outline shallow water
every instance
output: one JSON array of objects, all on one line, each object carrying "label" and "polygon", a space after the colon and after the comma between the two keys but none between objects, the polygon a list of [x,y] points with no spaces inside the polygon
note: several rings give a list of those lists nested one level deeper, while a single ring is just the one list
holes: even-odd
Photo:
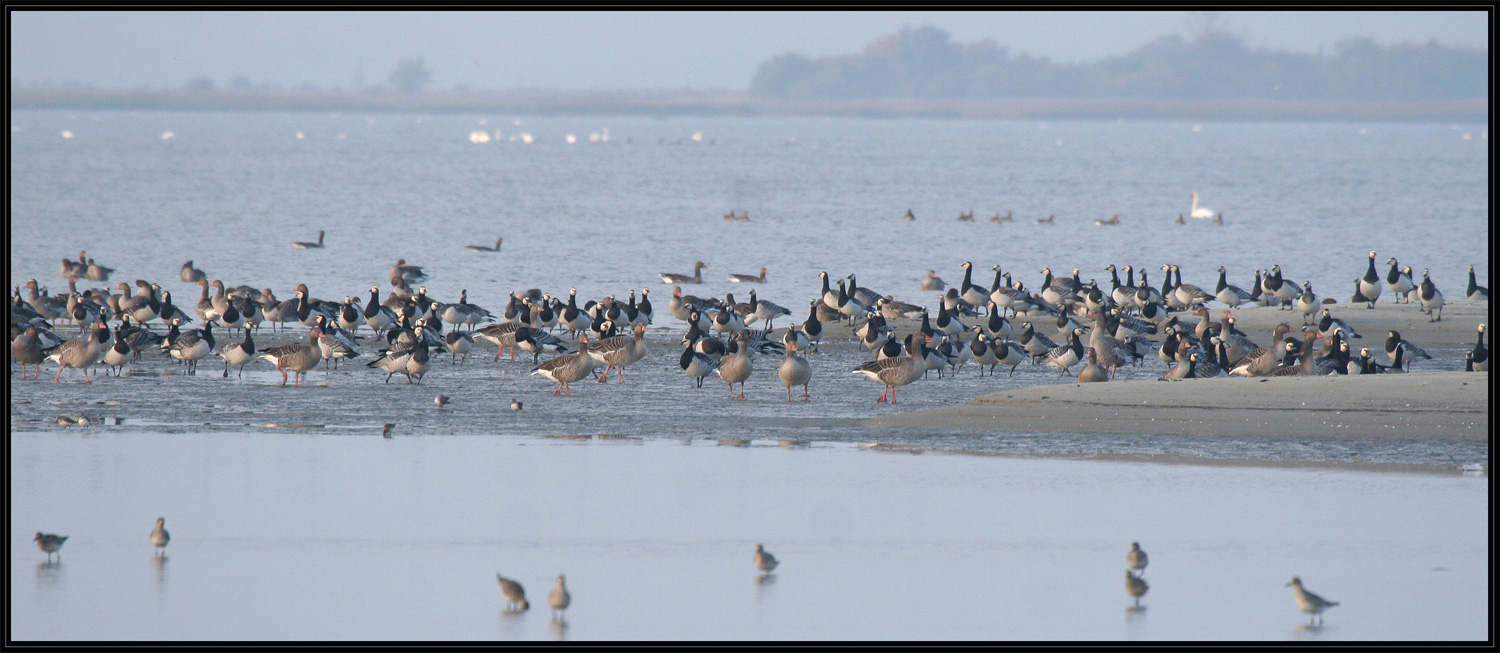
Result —
[{"label": "shallow water", "polygon": [[[302,434],[94,433],[15,433],[12,439],[11,635],[14,639],[880,639],[1261,640],[1484,639],[1488,621],[1487,478],[893,453],[834,444],[786,448],[762,439],[734,448],[707,441],[624,440]],[[1320,628],[1308,628],[1285,583],[1294,575],[1337,605]],[[1120,572],[1131,540],[1149,552],[1149,591],[1134,611]],[[566,573],[573,601],[564,626],[550,625],[545,597],[557,573]],[[533,605],[528,614],[505,614],[494,573],[521,580]],[[25,539],[37,529],[71,536],[53,565]],[[783,564],[763,582],[751,563],[754,544],[763,543]],[[155,559],[147,535],[159,515],[173,536],[164,559]]]}]

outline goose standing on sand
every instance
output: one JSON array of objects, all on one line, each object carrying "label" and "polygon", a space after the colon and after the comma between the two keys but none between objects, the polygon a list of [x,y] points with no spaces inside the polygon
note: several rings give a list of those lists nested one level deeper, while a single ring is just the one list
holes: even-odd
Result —
[{"label": "goose standing on sand", "polygon": [[570,384],[588,376],[594,370],[594,361],[589,352],[588,338],[586,335],[579,338],[577,351],[571,354],[563,354],[544,362],[532,370],[531,374],[541,376],[559,384],[552,394],[556,395],[562,392],[571,397]]},{"label": "goose standing on sand", "polygon": [[631,334],[602,339],[595,346],[590,348],[590,354],[594,360],[605,364],[605,368],[599,379],[600,383],[607,382],[608,372],[612,367],[617,372],[619,383],[623,383],[623,367],[638,361],[645,356],[645,346],[643,338],[647,330],[646,325],[636,324],[631,330]]},{"label": "goose standing on sand", "polygon": [[23,369],[23,379],[27,379],[26,368],[28,364],[33,366],[32,380],[38,378],[40,371],[40,363],[47,360],[52,348],[44,348],[41,342],[39,328],[35,326],[28,326],[25,331],[12,340],[12,353],[17,362],[21,364]]},{"label": "goose standing on sand", "polygon": [[660,276],[663,282],[669,284],[683,284],[687,283],[698,284],[702,283],[701,270],[709,267],[701,261],[696,261],[694,268],[694,273],[690,276],[682,274],[668,273],[661,273]]},{"label": "goose standing on sand", "polygon": [[1386,277],[1386,285],[1391,288],[1395,296],[1394,300],[1397,304],[1408,300],[1408,293],[1416,287],[1409,274],[1398,268],[1397,258],[1392,257],[1387,261],[1390,267]]},{"label": "goose standing on sand", "polygon": [[[1444,304],[1444,299],[1442,294],[1431,281],[1428,270],[1424,268],[1424,278],[1418,288],[1421,306],[1430,314],[1429,322],[1441,321],[1441,311]],[[1435,312],[1436,318],[1431,317]]]},{"label": "goose standing on sand", "polygon": [[1301,294],[1301,290],[1295,282],[1284,278],[1278,265],[1273,265],[1271,271],[1275,279],[1276,287],[1272,292],[1278,300],[1290,310],[1294,302]]},{"label": "goose standing on sand", "polygon": [[921,334],[911,334],[906,339],[907,354],[869,362],[855,368],[853,372],[884,384],[884,389],[876,403],[886,403],[888,393],[890,403],[896,403],[896,388],[913,382],[923,377],[927,370],[925,358],[926,342]]},{"label": "goose standing on sand", "polygon": [[[753,369],[751,355],[746,334],[740,333],[737,339],[729,343],[728,348],[729,353],[720,360],[717,370],[720,377],[729,385],[730,399],[744,399],[744,382],[751,376]],[[741,386],[740,393],[735,396],[733,387],[738,382]]]},{"label": "goose standing on sand", "polygon": [[1358,294],[1364,297],[1368,304],[1366,309],[1373,309],[1374,305],[1380,296],[1382,291],[1381,280],[1375,268],[1376,251],[1371,250],[1368,255],[1367,272],[1358,282]]},{"label": "goose standing on sand", "polygon": [[753,308],[752,318],[764,321],[768,330],[773,328],[772,321],[776,318],[790,315],[791,311],[788,309],[766,300],[758,300],[755,291],[751,290],[749,303]]},{"label": "goose standing on sand", "polygon": [[985,306],[989,300],[989,293],[983,288],[972,283],[972,275],[973,267],[971,262],[965,261],[961,264],[965,271],[963,281],[960,287],[960,298],[971,307]]},{"label": "goose standing on sand", "polygon": [[1198,219],[1207,219],[1214,218],[1216,215],[1212,209],[1199,206],[1199,195],[1195,192],[1191,192],[1190,197],[1192,204],[1189,214],[1190,217]]},{"label": "goose standing on sand", "polygon": [[1385,350],[1389,358],[1394,362],[1400,349],[1405,348],[1407,359],[1422,359],[1431,360],[1432,358],[1427,352],[1408,341],[1403,339],[1401,335],[1398,331],[1388,331],[1388,337],[1385,342]]},{"label": "goose standing on sand", "polygon": [[1305,590],[1299,578],[1294,576],[1287,585],[1294,589],[1294,597],[1297,608],[1301,611],[1310,615],[1310,623],[1322,623],[1321,613],[1332,607],[1339,605],[1337,601],[1329,601],[1316,594]]},{"label": "goose standing on sand", "polygon": [[351,296],[346,296],[339,311],[337,322],[340,327],[347,330],[353,331],[365,323],[363,312],[359,310]]},{"label": "goose standing on sand", "polygon": [[812,300],[808,317],[802,324],[798,325],[798,330],[805,335],[810,343],[813,350],[816,350],[819,344],[823,330],[822,324],[817,315],[819,300]]},{"label": "goose standing on sand", "polygon": [[980,327],[972,327],[976,335],[969,345],[969,349],[982,377],[986,368],[990,371],[991,376],[993,376],[995,366],[999,361],[997,352],[990,339]]},{"label": "goose standing on sand", "polygon": [[1173,290],[1177,300],[1190,309],[1216,298],[1195,285],[1182,283],[1180,268],[1176,265],[1172,265],[1170,271],[1176,275],[1176,281]]},{"label": "goose standing on sand", "polygon": [[1083,347],[1080,341],[1083,329],[1075,328],[1070,334],[1067,343],[1053,349],[1044,356],[1042,362],[1048,365],[1060,369],[1064,375],[1071,375],[1070,367],[1083,359]]},{"label": "goose standing on sand", "polygon": [[747,274],[729,274],[729,281],[737,283],[766,283],[766,278],[767,268],[762,267],[758,276]]},{"label": "goose standing on sand", "polygon": [[255,358],[255,348],[250,331],[246,330],[244,336],[244,341],[239,343],[227,343],[217,354],[226,362],[222,377],[227,378],[228,366],[233,365],[239,366],[239,377],[242,378],[244,366],[252,362]]},{"label": "goose standing on sand", "polygon": [[465,250],[473,252],[498,252],[500,251],[504,241],[503,237],[497,239],[494,246],[490,247],[481,245],[466,245]]},{"label": "goose standing on sand", "polygon": [[188,366],[188,374],[195,374],[197,362],[206,357],[211,353],[216,344],[212,332],[212,322],[205,322],[202,329],[193,329],[182,333],[166,347],[166,352],[173,358],[186,362]]},{"label": "goose standing on sand", "polygon": [[287,371],[295,373],[295,385],[300,387],[300,381],[305,372],[316,368],[321,359],[321,349],[318,341],[324,335],[317,327],[313,327],[308,334],[308,343],[293,343],[260,350],[262,354],[261,358],[273,363],[283,375],[283,387],[287,380]]},{"label": "goose standing on sand", "polygon": [[1303,283],[1303,291],[1296,301],[1295,306],[1298,312],[1304,314],[1304,326],[1308,325],[1311,318],[1319,307],[1319,303],[1318,298],[1312,290],[1310,280]]},{"label": "goose standing on sand", "polygon": [[695,351],[694,346],[691,344],[683,348],[685,349],[679,359],[679,365],[687,375],[694,379],[697,387],[702,388],[704,378],[718,367],[718,361],[702,353]]},{"label": "goose standing on sand", "polygon": [[296,241],[292,242],[292,246],[296,249],[315,249],[324,247],[324,231],[320,229],[317,241],[315,242]]},{"label": "goose standing on sand", "polygon": [[116,328],[112,345],[103,351],[103,361],[107,368],[107,372],[112,371],[118,377],[124,366],[133,360],[134,354],[132,348],[127,340],[126,321],[122,321]]},{"label": "goose standing on sand", "polygon": [[1488,301],[1488,287],[1477,285],[1474,266],[1470,265],[1468,268],[1469,279],[1466,292],[1466,297],[1471,301]]},{"label": "goose standing on sand", "polygon": [[787,398],[788,402],[792,401],[791,388],[796,385],[802,385],[804,389],[803,401],[808,401],[809,397],[808,387],[812,373],[811,368],[805,358],[798,354],[795,344],[787,346],[784,359],[778,370],[778,377],[787,389]]},{"label": "goose standing on sand", "polygon": [[1252,302],[1253,298],[1251,294],[1236,286],[1228,284],[1226,278],[1226,270],[1225,266],[1219,266],[1218,271],[1220,275],[1216,288],[1215,298],[1222,303],[1232,308]]},{"label": "goose standing on sand", "polygon": [[456,329],[446,334],[444,347],[451,353],[450,365],[458,362],[458,356],[462,354],[464,363],[473,347],[473,337],[469,332],[461,331]]},{"label": "goose standing on sand", "polygon": [[90,368],[97,363],[101,350],[101,344],[109,331],[103,320],[94,324],[91,334],[84,339],[65,342],[58,346],[44,359],[58,363],[59,369],[54,381],[60,384],[60,376],[66,368],[83,369],[85,382],[92,383],[88,373]]}]

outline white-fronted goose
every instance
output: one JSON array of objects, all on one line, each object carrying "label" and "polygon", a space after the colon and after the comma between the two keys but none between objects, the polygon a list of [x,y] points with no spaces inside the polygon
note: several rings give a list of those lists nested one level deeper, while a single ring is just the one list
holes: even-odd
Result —
[{"label": "white-fronted goose", "polygon": [[554,395],[562,392],[571,397],[570,384],[588,376],[594,370],[594,360],[590,354],[588,337],[584,336],[579,339],[577,352],[570,354],[563,354],[542,363],[532,370],[531,375],[538,375],[558,383],[558,388],[554,390]]},{"label": "white-fronted goose", "polygon": [[1322,623],[1321,613],[1331,607],[1339,605],[1337,601],[1329,601],[1305,589],[1299,578],[1294,576],[1287,585],[1294,589],[1294,597],[1297,608],[1301,611],[1310,615],[1310,623]]},{"label": "white-fronted goose", "polygon": [[300,387],[300,380],[305,372],[314,369],[321,360],[321,350],[318,341],[324,334],[314,326],[309,332],[308,343],[293,343],[260,350],[262,354],[261,358],[273,363],[283,375],[283,386],[287,382],[287,371],[295,372],[295,385]]},{"label": "white-fronted goose", "polygon": [[[1428,312],[1430,317],[1429,321],[1441,321],[1441,311],[1444,304],[1444,299],[1442,294],[1431,281],[1428,270],[1424,268],[1423,279],[1418,288],[1420,301],[1423,308]],[[1435,319],[1431,316],[1435,314]]]},{"label": "white-fronted goose", "polygon": [[324,231],[320,230],[318,233],[318,238],[316,242],[294,241],[291,245],[296,249],[309,249],[324,248]]},{"label": "white-fronted goose", "polygon": [[95,281],[108,281],[110,276],[115,270],[110,268],[99,265],[90,257],[87,261],[87,266],[85,270],[85,276],[88,280]]},{"label": "white-fronted goose", "polygon": [[766,283],[766,278],[767,268],[762,267],[760,271],[759,275],[743,274],[729,274],[729,281],[737,283]]},{"label": "white-fronted goose", "polygon": [[39,334],[39,328],[35,326],[28,326],[23,333],[12,339],[12,353],[17,362],[21,364],[23,369],[22,379],[26,379],[26,368],[28,364],[34,367],[32,376],[28,378],[35,379],[39,377],[40,363],[48,359],[51,350],[60,345],[54,345],[50,347],[43,347]]},{"label": "white-fronted goose", "polygon": [[812,373],[811,368],[805,358],[798,354],[795,344],[787,344],[784,360],[778,369],[778,377],[787,389],[787,400],[792,402],[791,391],[792,386],[799,385],[804,386],[804,402],[809,399],[808,387]]},{"label": "white-fronted goose", "polygon": [[660,273],[663,283],[674,284],[685,284],[687,283],[698,284],[702,283],[701,270],[709,267],[701,261],[696,261],[694,268],[694,272],[691,276],[683,274],[669,273]]},{"label": "white-fronted goose", "polygon": [[1087,362],[1077,375],[1076,379],[1078,383],[1103,382],[1109,380],[1109,373],[1102,367],[1098,363],[1096,351],[1094,347],[1090,346],[1087,350]]},{"label": "white-fronted goose", "polygon": [[498,252],[500,251],[504,241],[503,237],[497,239],[494,246],[490,247],[481,245],[469,245],[464,248],[467,250],[473,252]]},{"label": "white-fronted goose", "polygon": [[1471,301],[1488,301],[1488,287],[1476,285],[1476,277],[1473,264],[1468,267],[1469,279],[1466,292],[1466,297]]},{"label": "white-fronted goose", "polygon": [[1161,380],[1173,381],[1194,378],[1196,367],[1200,358],[1199,354],[1195,352],[1190,354],[1186,361],[1180,362],[1169,369],[1161,378]]},{"label": "white-fronted goose", "polygon": [[946,283],[940,278],[936,274],[934,270],[929,270],[921,283],[921,290],[926,291],[940,291],[946,289]]},{"label": "white-fronted goose", "polygon": [[884,390],[876,402],[881,403],[887,402],[887,393],[890,397],[889,402],[896,403],[896,388],[913,382],[923,377],[927,370],[925,355],[925,340],[919,333],[907,336],[906,342],[907,354],[869,362],[855,368],[853,372],[884,384]]}]

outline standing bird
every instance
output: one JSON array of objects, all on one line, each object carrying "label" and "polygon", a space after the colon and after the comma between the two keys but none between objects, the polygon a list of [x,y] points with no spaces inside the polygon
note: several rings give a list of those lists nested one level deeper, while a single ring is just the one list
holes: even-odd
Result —
[{"label": "standing bird", "polygon": [[887,393],[890,397],[889,402],[896,403],[896,387],[909,384],[923,377],[927,371],[926,360],[926,343],[931,341],[918,332],[906,337],[906,354],[872,361],[855,368],[853,372],[884,384],[884,390],[876,402],[881,403],[887,402]]},{"label": "standing bird", "polygon": [[531,374],[542,376],[559,384],[554,393],[564,392],[571,397],[570,384],[587,376],[594,370],[594,362],[589,352],[588,337],[584,336],[579,339],[577,351],[571,354],[563,354],[544,362],[532,370]]},{"label": "standing bird", "polygon": [[1400,303],[1406,298],[1409,302],[1408,293],[1416,287],[1409,274],[1398,268],[1398,261],[1392,256],[1388,261],[1390,267],[1386,279],[1386,283],[1391,289],[1395,296],[1395,302]]},{"label": "standing bird", "polygon": [[679,360],[679,365],[685,373],[696,381],[696,387],[702,387],[703,379],[717,368],[719,362],[712,358],[696,351],[692,346],[687,346],[684,350]]},{"label": "standing bird", "polygon": [[778,370],[778,376],[787,389],[787,400],[791,402],[791,387],[797,385],[802,385],[804,389],[804,402],[809,400],[808,386],[812,372],[811,368],[805,358],[796,353],[797,349],[795,343],[787,346],[784,360]]},{"label": "standing bird", "polygon": [[757,568],[765,574],[769,574],[779,565],[779,561],[769,552],[764,549],[762,544],[757,544],[754,559],[754,563]]},{"label": "standing bird", "polygon": [[318,238],[316,242],[294,241],[291,245],[297,249],[309,249],[324,248],[324,231],[320,229]]},{"label": "standing bird", "polygon": [[1469,279],[1467,287],[1466,296],[1470,301],[1488,301],[1488,288],[1484,286],[1478,286],[1476,282],[1476,278],[1474,270],[1474,266],[1470,265],[1468,268]]},{"label": "standing bird", "polygon": [[[45,534],[41,532],[37,532],[34,539],[40,550],[48,554],[48,563],[52,561],[52,554],[59,551],[61,547],[68,538],[68,536],[60,536],[53,534]],[[60,552],[57,559],[60,563]]]},{"label": "standing bird", "polygon": [[1139,609],[1139,598],[1146,594],[1149,589],[1149,584],[1143,579],[1133,574],[1130,570],[1126,570],[1126,590],[1134,599],[1134,606]]},{"label": "standing bird", "polygon": [[529,604],[526,599],[524,589],[520,583],[514,580],[508,579],[497,573],[496,577],[499,584],[500,591],[506,600],[506,607],[507,611],[523,612],[529,609]]},{"label": "standing bird", "polygon": [[1299,610],[1310,615],[1310,623],[1322,623],[1321,613],[1331,607],[1339,605],[1337,601],[1329,601],[1305,589],[1299,578],[1294,576],[1286,586],[1294,588],[1294,596],[1296,605]]},{"label": "standing bird", "polygon": [[1375,262],[1376,252],[1372,250],[1368,255],[1368,264],[1366,273],[1359,281],[1358,288],[1360,293],[1368,303],[1367,308],[1372,310],[1382,291],[1381,280],[1375,269]]},{"label": "standing bird", "polygon": [[[1403,339],[1400,333],[1396,331],[1389,331],[1387,339],[1385,343],[1385,350],[1394,363],[1397,359],[1397,355],[1400,350],[1404,349],[1407,357],[1411,359],[1425,359],[1430,360],[1433,358],[1423,350],[1410,342]],[[1407,364],[1411,363],[1408,359]]]},{"label": "standing bird", "polygon": [[1143,575],[1148,562],[1148,556],[1140,547],[1139,542],[1132,542],[1131,548],[1127,555],[1127,564],[1131,570],[1136,571],[1139,575]]},{"label": "standing bird", "polygon": [[[744,399],[744,382],[751,376],[753,369],[750,350],[747,337],[744,333],[740,333],[737,339],[729,343],[729,353],[720,360],[717,371],[722,380],[726,381],[729,385],[730,399]],[[741,386],[739,395],[735,395],[733,387],[738,382]]]},{"label": "standing bird", "polygon": [[565,575],[559,574],[557,578],[557,584],[549,594],[548,600],[549,604],[553,611],[553,619],[558,620],[565,619],[565,612],[570,604],[571,600],[570,594],[565,586]]},{"label": "standing bird", "polygon": [[239,375],[242,379],[243,367],[255,359],[255,348],[250,331],[246,329],[243,343],[228,343],[221,350],[218,355],[225,360],[225,367],[222,376],[226,378],[229,365],[239,365]]},{"label": "standing bird", "polygon": [[164,527],[164,517],[159,517],[153,530],[150,534],[150,540],[156,549],[158,553],[164,555],[164,550],[170,540],[170,536],[168,532]]},{"label": "standing bird", "polygon": [[1471,351],[1467,353],[1466,359],[1474,371],[1488,371],[1488,366],[1490,354],[1484,342],[1486,327],[1482,322],[1478,327],[1478,335],[1476,344]]},{"label": "standing bird", "polygon": [[287,382],[287,371],[295,372],[295,386],[300,387],[300,381],[305,372],[316,368],[322,357],[319,340],[324,334],[315,326],[309,331],[308,344],[292,343],[262,350],[262,359],[272,362],[283,375],[283,386]]},{"label": "standing bird", "polygon": [[[1441,310],[1444,304],[1444,299],[1442,294],[1431,281],[1427,269],[1424,269],[1424,279],[1418,287],[1420,304],[1430,315],[1429,322],[1441,321]],[[1435,320],[1432,316],[1435,311]]]}]

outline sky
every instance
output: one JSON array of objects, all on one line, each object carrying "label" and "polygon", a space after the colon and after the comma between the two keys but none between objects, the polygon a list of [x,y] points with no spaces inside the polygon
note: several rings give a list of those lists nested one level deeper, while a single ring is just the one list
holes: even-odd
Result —
[{"label": "sky", "polygon": [[1001,46],[1062,62],[1090,61],[1126,53],[1164,34],[1193,36],[1207,23],[1238,35],[1252,47],[1314,53],[1348,37],[1369,37],[1381,44],[1428,41],[1487,50],[1489,14],[1483,11],[1235,12],[964,12],[940,11],[837,12],[61,12],[13,10],[10,14],[12,84],[77,81],[104,88],[179,87],[191,78],[206,76],[223,87],[235,76],[286,86],[313,84],[327,88],[384,83],[398,60],[421,56],[433,72],[432,89],[450,89],[460,83],[478,91],[524,87],[573,91],[627,89],[745,89],[762,61],[791,51],[814,57],[856,53],[873,40],[907,26],[934,25],[950,32],[959,43],[989,38]]}]

